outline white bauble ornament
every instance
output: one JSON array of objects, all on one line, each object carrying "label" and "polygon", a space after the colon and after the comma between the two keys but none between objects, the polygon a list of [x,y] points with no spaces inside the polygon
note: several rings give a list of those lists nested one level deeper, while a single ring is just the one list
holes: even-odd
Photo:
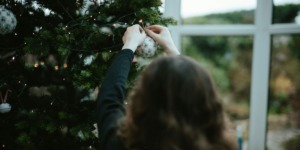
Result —
[{"label": "white bauble ornament", "polygon": [[150,57],[154,56],[157,48],[157,45],[153,39],[147,36],[143,43],[138,47],[136,51],[138,55],[141,55],[143,57]]},{"label": "white bauble ornament", "polygon": [[15,29],[17,22],[15,15],[10,11],[6,9],[2,6],[0,6],[0,34],[3,35],[9,33],[10,33]]},{"label": "white bauble ornament", "polygon": [[10,111],[11,109],[11,105],[8,103],[1,103],[0,106],[0,113],[6,113]]}]

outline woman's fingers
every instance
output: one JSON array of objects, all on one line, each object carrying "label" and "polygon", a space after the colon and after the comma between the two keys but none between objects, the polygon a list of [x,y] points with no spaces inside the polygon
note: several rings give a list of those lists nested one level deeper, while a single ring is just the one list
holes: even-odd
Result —
[{"label": "woman's fingers", "polygon": [[158,34],[157,34],[151,30],[147,29],[145,29],[146,33],[152,38],[155,40],[158,38]]},{"label": "woman's fingers", "polygon": [[156,33],[160,33],[163,29],[165,27],[158,25],[152,25],[145,28],[148,29]]},{"label": "woman's fingers", "polygon": [[144,30],[140,25],[139,28],[140,33],[143,33],[144,31]]},{"label": "woman's fingers", "polygon": [[140,26],[136,24],[136,25],[131,26],[127,28],[126,32],[124,34],[122,39],[124,44],[122,49],[123,49],[127,48],[132,50],[135,51],[138,45],[139,46],[144,41],[146,37],[146,33],[145,32]]}]

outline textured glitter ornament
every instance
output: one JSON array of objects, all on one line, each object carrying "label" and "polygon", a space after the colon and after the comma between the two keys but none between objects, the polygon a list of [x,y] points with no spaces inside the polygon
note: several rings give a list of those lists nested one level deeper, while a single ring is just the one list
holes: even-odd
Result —
[{"label": "textured glitter ornament", "polygon": [[0,113],[6,113],[10,111],[11,109],[11,105],[8,103],[4,103],[0,104]]},{"label": "textured glitter ornament", "polygon": [[15,15],[10,11],[4,8],[4,6],[0,6],[0,34],[3,35],[9,33],[11,33],[15,28],[17,24],[17,21]]},{"label": "textured glitter ornament", "polygon": [[8,90],[7,90],[5,95],[4,98],[1,91],[0,94],[2,104],[1,102],[0,106],[0,113],[6,113],[10,111],[11,109],[11,105],[5,101],[7,101],[7,99],[8,93],[12,91]]},{"label": "textured glitter ornament", "polygon": [[139,55],[143,57],[153,57],[155,54],[157,47],[157,45],[153,39],[147,36],[143,43],[138,47],[136,51],[138,55]]}]

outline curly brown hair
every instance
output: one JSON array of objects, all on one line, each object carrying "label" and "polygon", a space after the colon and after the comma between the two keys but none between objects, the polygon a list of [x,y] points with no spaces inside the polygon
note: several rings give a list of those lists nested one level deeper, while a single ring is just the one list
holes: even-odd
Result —
[{"label": "curly brown hair", "polygon": [[187,57],[181,56],[164,56],[155,60],[143,71],[133,89],[129,95],[128,102],[127,113],[121,122],[119,129],[119,133],[128,148],[132,148],[158,150],[223,150],[227,150],[236,149],[236,144],[228,139],[225,133],[227,129],[222,105],[219,98],[212,80],[208,73],[193,60]]}]

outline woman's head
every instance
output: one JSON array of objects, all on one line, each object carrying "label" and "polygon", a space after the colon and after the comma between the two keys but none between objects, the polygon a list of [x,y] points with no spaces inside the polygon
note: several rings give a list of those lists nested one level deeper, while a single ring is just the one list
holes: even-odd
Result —
[{"label": "woman's head", "polygon": [[127,113],[120,128],[120,132],[128,146],[136,146],[143,145],[151,149],[196,149],[200,148],[211,149],[227,149],[223,132],[225,128],[225,123],[222,106],[217,94],[214,84],[210,77],[195,61],[183,56],[174,56],[170,57],[160,57],[150,64],[142,73],[128,98],[129,102]]}]

